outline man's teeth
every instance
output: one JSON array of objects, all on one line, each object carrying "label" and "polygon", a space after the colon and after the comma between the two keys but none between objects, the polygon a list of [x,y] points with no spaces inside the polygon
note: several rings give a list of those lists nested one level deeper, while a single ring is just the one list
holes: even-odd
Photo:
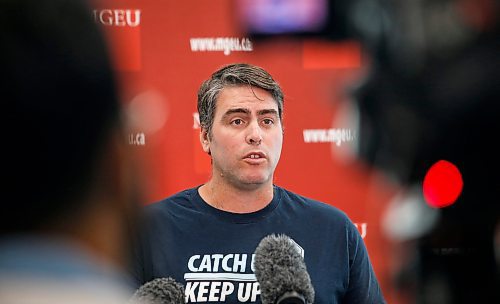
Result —
[{"label": "man's teeth", "polygon": [[255,159],[260,158],[260,156],[258,155],[250,155],[250,158]]}]

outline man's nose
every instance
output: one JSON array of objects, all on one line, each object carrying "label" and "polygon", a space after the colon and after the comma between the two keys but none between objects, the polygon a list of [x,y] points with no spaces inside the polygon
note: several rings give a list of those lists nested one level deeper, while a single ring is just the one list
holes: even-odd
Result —
[{"label": "man's nose", "polygon": [[248,132],[246,138],[247,143],[251,145],[260,145],[262,141],[262,131],[260,127],[257,122],[251,124],[248,128]]}]

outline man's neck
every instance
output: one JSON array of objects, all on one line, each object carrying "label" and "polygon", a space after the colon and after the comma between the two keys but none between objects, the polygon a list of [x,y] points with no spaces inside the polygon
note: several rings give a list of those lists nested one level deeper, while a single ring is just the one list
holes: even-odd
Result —
[{"label": "man's neck", "polygon": [[273,199],[273,186],[272,182],[253,188],[249,187],[248,189],[241,188],[211,179],[211,180],[199,188],[199,194],[207,203],[216,208],[225,211],[236,213],[251,213],[262,209],[268,205]]}]

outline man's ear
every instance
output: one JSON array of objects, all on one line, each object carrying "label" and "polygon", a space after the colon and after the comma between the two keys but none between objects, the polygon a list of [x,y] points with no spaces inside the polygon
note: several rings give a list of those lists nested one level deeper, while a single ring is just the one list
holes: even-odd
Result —
[{"label": "man's ear", "polygon": [[201,128],[200,137],[200,142],[202,146],[204,152],[209,153],[207,154],[211,155],[210,148],[210,139],[208,134],[208,130],[204,128]]}]

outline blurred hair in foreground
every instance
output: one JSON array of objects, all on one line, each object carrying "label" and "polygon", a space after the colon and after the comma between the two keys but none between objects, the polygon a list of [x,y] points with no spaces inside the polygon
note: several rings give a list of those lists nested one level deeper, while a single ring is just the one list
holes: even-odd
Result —
[{"label": "blurred hair in foreground", "polygon": [[84,1],[69,0],[31,1],[0,0],[0,84],[4,117],[2,121],[5,147],[3,153],[4,194],[0,215],[0,303],[125,303],[131,294],[127,286],[127,278],[122,272],[129,250],[129,233],[138,209],[133,198],[135,191],[120,113],[118,94],[105,42]]}]

